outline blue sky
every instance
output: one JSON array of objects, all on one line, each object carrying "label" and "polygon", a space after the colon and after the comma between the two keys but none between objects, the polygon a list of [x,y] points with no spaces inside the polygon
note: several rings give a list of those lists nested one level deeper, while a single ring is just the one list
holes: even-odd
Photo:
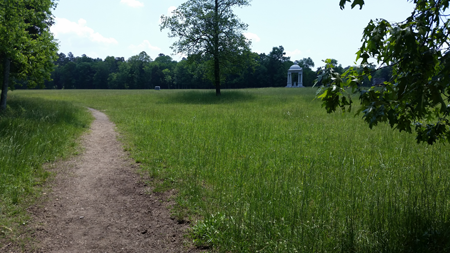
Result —
[{"label": "blue sky", "polygon": [[[234,9],[241,21],[249,25],[248,29],[245,33],[247,37],[252,39],[252,51],[260,53],[269,53],[273,47],[283,46],[291,60],[296,60],[311,57],[315,63],[316,67],[323,65],[322,60],[329,58],[337,59],[343,66],[353,65],[355,60],[355,53],[361,45],[361,40],[363,29],[371,19],[382,18],[392,21],[402,21],[413,11],[413,5],[405,0],[366,0],[366,6],[360,11],[358,7],[352,10],[349,5],[345,10],[339,10],[339,0],[279,0],[275,1],[263,0],[252,0],[250,6]],[[51,29],[59,43],[59,51],[65,53],[72,52],[76,57],[84,54],[94,58],[99,57],[103,59],[107,56],[123,57],[128,58],[145,50],[154,60],[160,52],[171,56],[172,52],[169,47],[176,40],[168,38],[167,31],[160,31],[159,26],[160,15],[166,14],[187,0],[60,0],[56,9],[52,12],[56,18],[56,23]],[[174,60],[180,60],[179,56],[173,55]]]}]

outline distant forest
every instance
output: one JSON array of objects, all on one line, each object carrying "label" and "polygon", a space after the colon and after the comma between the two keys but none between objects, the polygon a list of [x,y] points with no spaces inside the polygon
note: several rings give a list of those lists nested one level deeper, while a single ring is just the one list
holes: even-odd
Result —
[{"label": "distant forest", "polygon": [[[154,60],[143,51],[139,54],[131,57],[126,60],[122,57],[107,56],[104,60],[98,58],[94,59],[86,56],[76,57],[71,54],[58,53],[59,57],[55,62],[56,67],[52,74],[52,81],[46,81],[43,86],[48,89],[154,89],[156,85],[164,89],[206,89],[213,88],[212,82],[206,78],[208,61],[204,59],[183,59],[179,62],[175,61],[168,55],[160,54]],[[269,54],[263,54],[252,53],[244,58],[246,62],[222,78],[222,89],[273,87],[286,87],[288,70],[295,62],[302,67],[304,76],[303,81],[305,86],[313,86],[317,73],[313,69],[315,65],[311,58],[304,58],[300,60],[291,61],[290,57],[286,57],[283,46],[273,48]],[[390,69],[386,68],[374,73],[378,80],[388,80],[391,74]],[[344,73],[345,69],[334,60],[337,71]],[[373,81],[365,80],[363,85],[368,86],[372,85]],[[16,88],[24,88],[25,86]]]}]

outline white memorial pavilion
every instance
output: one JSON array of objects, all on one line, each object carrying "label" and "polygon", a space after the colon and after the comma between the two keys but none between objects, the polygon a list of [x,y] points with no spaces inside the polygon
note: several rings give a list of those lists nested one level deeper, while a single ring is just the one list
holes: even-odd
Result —
[{"label": "white memorial pavilion", "polygon": [[[287,82],[287,86],[285,87],[292,88],[297,88],[304,87],[303,84],[303,71],[301,67],[299,65],[295,64],[293,65],[292,65],[288,71]],[[298,75],[298,83],[296,82],[292,83],[292,75],[293,73],[297,73]]]}]

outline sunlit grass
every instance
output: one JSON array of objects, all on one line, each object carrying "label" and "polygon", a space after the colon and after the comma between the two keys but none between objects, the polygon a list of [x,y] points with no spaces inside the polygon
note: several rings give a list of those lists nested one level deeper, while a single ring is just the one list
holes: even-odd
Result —
[{"label": "sunlit grass", "polygon": [[0,237],[9,237],[17,233],[17,225],[24,223],[27,219],[22,205],[24,200],[29,202],[29,198],[36,197],[36,186],[42,184],[49,175],[43,168],[43,164],[68,155],[76,145],[76,140],[81,133],[89,124],[91,117],[84,108],[75,107],[69,103],[51,101],[35,98],[31,99],[19,97],[14,95],[9,96],[7,109],[0,113]]},{"label": "sunlit grass", "polygon": [[194,226],[192,235],[198,245],[211,246],[215,250],[223,252],[443,252],[450,250],[449,202],[450,198],[449,147],[439,144],[432,146],[416,144],[413,135],[393,131],[385,124],[370,130],[358,116],[327,113],[314,98],[315,89],[300,89],[266,89],[223,91],[224,96],[217,98],[212,91],[36,91],[20,92],[21,96],[37,96],[49,99],[66,100],[104,110],[117,125],[132,156],[152,178],[166,179],[158,188],[175,187],[179,189],[178,208],[174,213],[180,219],[187,215],[193,219],[202,218]]}]

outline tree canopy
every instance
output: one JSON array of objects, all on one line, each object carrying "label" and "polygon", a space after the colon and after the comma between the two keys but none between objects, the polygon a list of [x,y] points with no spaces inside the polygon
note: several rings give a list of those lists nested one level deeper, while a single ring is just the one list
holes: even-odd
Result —
[{"label": "tree canopy", "polygon": [[0,68],[3,74],[2,83],[2,92],[0,106],[1,109],[6,108],[6,101],[8,88],[13,88],[17,80],[23,80],[29,87],[33,87],[38,84],[42,84],[45,79],[49,79],[56,57],[57,45],[54,41],[49,29],[53,22],[53,17],[51,11],[56,5],[52,0],[33,0],[29,1],[19,0],[6,0],[0,2]]},{"label": "tree canopy", "polygon": [[[213,87],[213,81],[207,78],[211,62],[208,58],[197,58],[183,59],[177,63],[169,56],[161,53],[154,60],[144,52],[128,58],[109,56],[104,59],[96,58],[91,58],[85,55],[75,56],[71,53],[66,54],[60,53],[54,62],[55,68],[51,75],[52,81],[45,81],[45,87],[52,89],[153,89],[156,85],[164,89],[208,89]],[[242,67],[222,73],[223,78],[221,84],[221,89],[271,87],[286,87],[287,70],[295,63],[285,56],[283,46],[273,47],[269,54],[248,52],[243,57]],[[314,62],[309,58],[305,58],[295,61],[303,68],[304,80],[304,86],[313,86],[317,73],[312,69]],[[18,86],[14,88],[22,88]]]},{"label": "tree canopy", "polygon": [[[417,142],[424,142],[432,144],[439,140],[450,142],[450,90],[449,17],[448,12],[449,0],[414,0],[415,7],[411,15],[401,22],[390,22],[383,19],[371,20],[363,32],[362,45],[357,54],[357,60],[361,60],[361,67],[352,67],[342,74],[335,71],[335,66],[331,60],[325,60],[326,65],[318,77],[317,82],[322,85],[318,92],[324,106],[328,112],[334,112],[338,107],[344,111],[350,111],[353,103],[351,95],[357,93],[361,102],[361,106],[356,113],[363,113],[363,119],[368,123],[370,128],[382,122],[388,122],[392,128],[411,133],[415,129]],[[369,89],[365,89],[360,86],[365,78],[371,79],[376,71],[386,70],[392,71],[391,79],[384,81],[382,88],[373,87]],[[363,9],[364,0],[340,0],[340,5],[343,9],[348,2],[353,9],[356,5]],[[372,63],[377,63],[374,68]]]},{"label": "tree canopy", "polygon": [[210,63],[208,69],[208,77],[214,81],[217,95],[220,95],[220,84],[223,77],[223,73],[234,71],[236,66],[243,62],[242,57],[248,55],[243,52],[249,51],[249,42],[242,33],[248,26],[242,23],[233,12],[232,8],[245,6],[250,3],[246,0],[188,0],[172,12],[171,16],[162,16],[161,30],[165,29],[169,29],[169,37],[175,37],[179,39],[171,47],[176,54],[185,54],[190,58],[206,58]]}]

